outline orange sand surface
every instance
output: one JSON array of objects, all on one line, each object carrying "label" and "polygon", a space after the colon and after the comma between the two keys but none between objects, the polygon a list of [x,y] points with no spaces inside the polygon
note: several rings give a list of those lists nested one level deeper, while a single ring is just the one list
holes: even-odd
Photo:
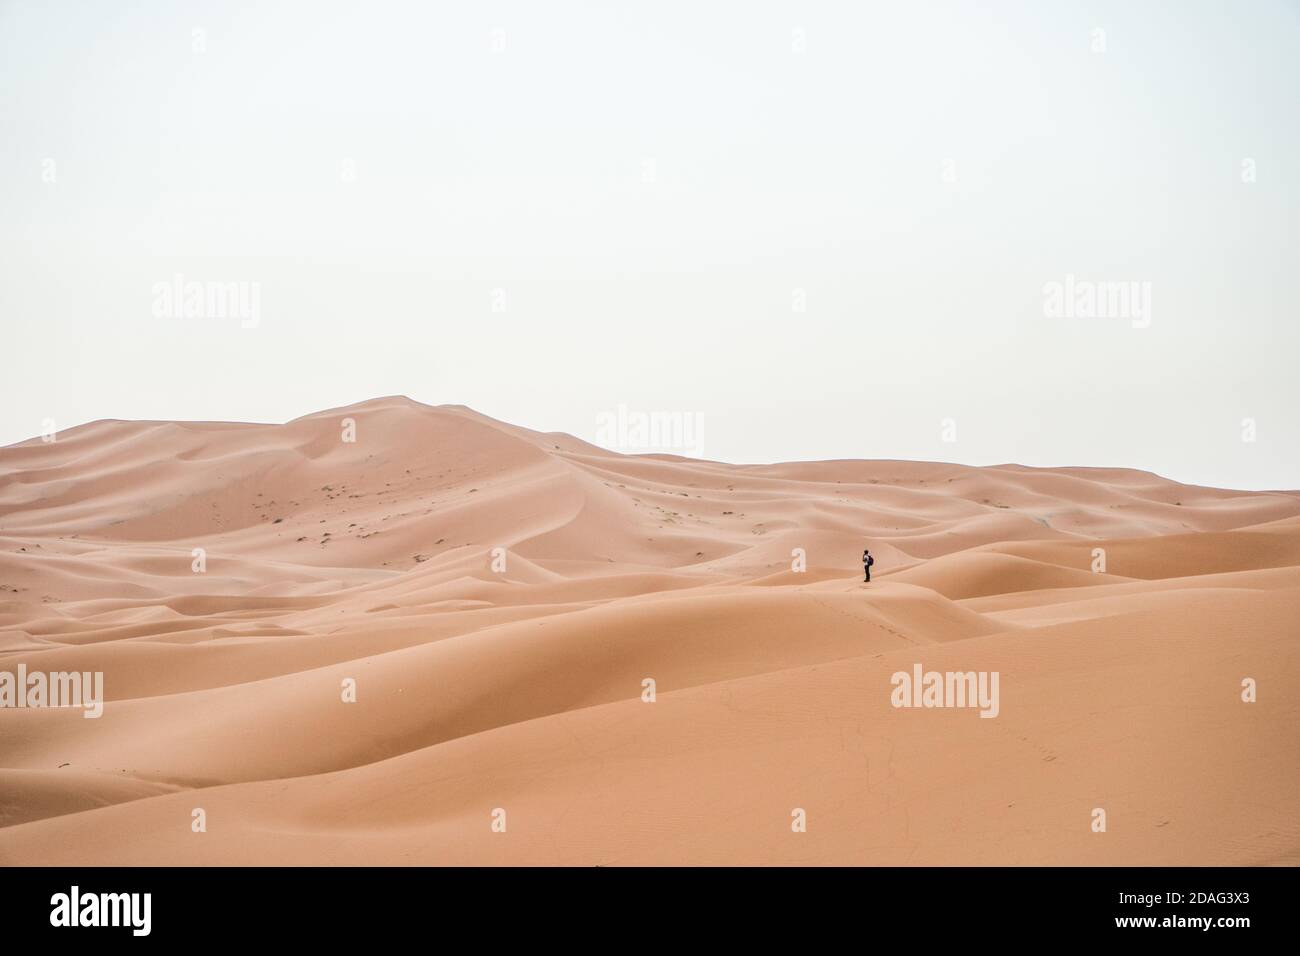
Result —
[{"label": "orange sand surface", "polygon": [[[743,465],[608,452],[569,436],[518,429],[463,408],[384,398],[275,425],[101,421],[0,449],[0,671],[103,671],[106,702],[99,720],[72,708],[0,708],[0,864],[1294,864],[1300,861],[1300,495],[1198,488],[1127,469],[990,467],[880,460]],[[998,672],[1001,706],[992,720],[969,708],[894,708],[890,675],[919,665],[937,672]],[[861,583],[862,547],[876,555],[871,585]],[[355,420],[356,442],[341,440],[345,418]],[[1241,700],[1249,677],[1258,699]]]}]

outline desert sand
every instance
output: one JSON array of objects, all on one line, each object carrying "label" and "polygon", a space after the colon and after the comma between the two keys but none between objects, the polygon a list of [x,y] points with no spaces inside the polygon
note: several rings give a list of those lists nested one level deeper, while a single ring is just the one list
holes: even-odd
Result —
[{"label": "desert sand", "polygon": [[[388,397],[275,425],[101,421],[0,449],[0,670],[103,672],[106,701],[99,720],[71,708],[0,709],[0,864],[51,864],[958,864],[1294,864],[1300,861],[1300,494],[1209,489],[1120,468],[983,467],[881,460],[745,465],[607,452],[570,436],[516,428],[466,409]],[[928,670],[1000,673],[1000,713],[893,707],[890,676],[919,664]],[[876,555],[872,583],[862,584],[862,547]]]}]

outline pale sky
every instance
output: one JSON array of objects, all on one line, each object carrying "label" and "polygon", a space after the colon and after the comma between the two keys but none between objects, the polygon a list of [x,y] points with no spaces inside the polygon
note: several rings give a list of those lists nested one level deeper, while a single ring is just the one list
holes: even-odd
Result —
[{"label": "pale sky", "polygon": [[[1186,482],[1245,488],[1300,488],[1300,333],[1292,290],[1300,270],[1300,6],[1293,2],[757,3],[126,3],[0,2],[0,444],[100,418],[275,421],[388,394],[467,406],[512,423],[596,440],[599,415],[617,408],[694,416],[706,457],[739,462],[852,457],[1140,467]],[[1151,296],[1145,315],[1047,315],[1045,286],[1134,282]],[[157,287],[235,282],[257,291],[257,319],[159,312]]]}]

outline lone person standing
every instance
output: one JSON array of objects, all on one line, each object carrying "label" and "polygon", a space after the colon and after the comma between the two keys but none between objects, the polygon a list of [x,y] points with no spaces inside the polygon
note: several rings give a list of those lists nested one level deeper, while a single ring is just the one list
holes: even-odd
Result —
[{"label": "lone person standing", "polygon": [[871,566],[874,564],[874,559],[870,554],[869,550],[864,549],[863,555],[864,577],[864,583],[870,583]]}]

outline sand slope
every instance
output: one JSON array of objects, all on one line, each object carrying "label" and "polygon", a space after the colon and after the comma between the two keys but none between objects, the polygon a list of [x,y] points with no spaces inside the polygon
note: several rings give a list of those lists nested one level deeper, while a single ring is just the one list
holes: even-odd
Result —
[{"label": "sand slope", "polygon": [[[97,721],[72,710],[0,709],[0,862],[11,864],[458,863],[1266,864],[1300,862],[1300,697],[1300,495],[1193,488],[1134,470],[844,461],[748,466],[607,452],[566,435],[529,432],[460,408],[385,398],[276,425],[102,421],[0,450],[0,671],[103,671],[107,705]],[[999,672],[1000,714],[990,720],[969,709],[894,709],[889,675],[919,663],[929,670]],[[858,557],[866,544],[877,557],[874,581],[862,586]],[[1093,808],[1106,810],[1107,832],[1092,832]],[[1240,700],[1246,677],[1257,681],[1258,701]],[[794,809],[806,811],[807,832],[791,831]],[[205,811],[206,833],[191,829],[194,809]],[[356,702],[342,701],[343,682],[355,680]],[[356,442],[342,441],[344,419],[355,422]],[[506,832],[492,830],[495,809],[505,810]]]}]

